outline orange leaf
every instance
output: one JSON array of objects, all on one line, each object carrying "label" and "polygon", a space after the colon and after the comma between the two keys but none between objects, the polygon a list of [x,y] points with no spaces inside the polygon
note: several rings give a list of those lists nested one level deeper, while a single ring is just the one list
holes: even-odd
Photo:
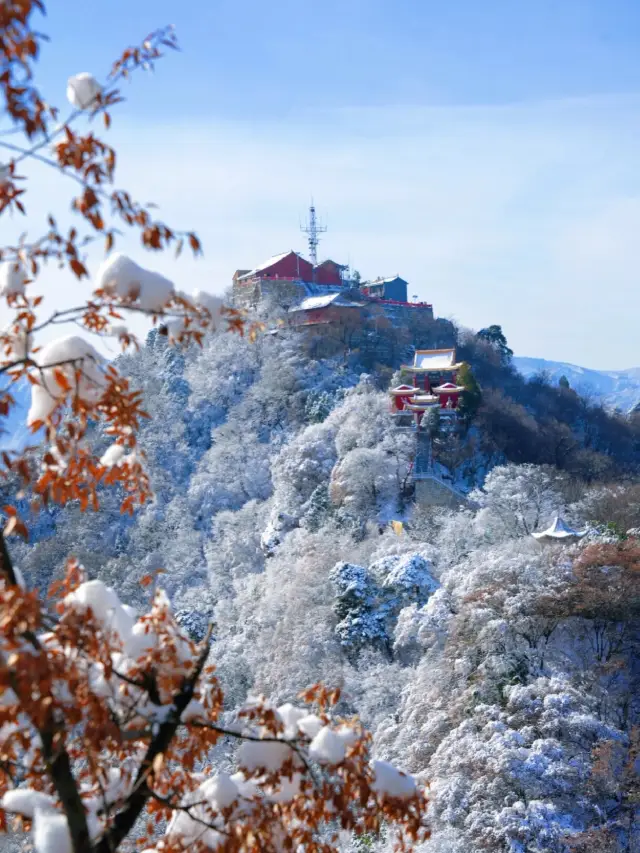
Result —
[{"label": "orange leaf", "polygon": [[26,525],[21,521],[17,521],[15,528],[15,532],[23,538],[23,540],[28,541],[28,531]]},{"label": "orange leaf", "polygon": [[80,279],[84,277],[89,277],[88,272],[84,265],[76,258],[72,258],[69,263],[69,265],[74,274]]},{"label": "orange leaf", "polygon": [[65,392],[69,392],[71,390],[71,386],[63,371],[57,367],[53,372],[54,378],[56,382]]},{"label": "orange leaf", "polygon": [[140,585],[145,588],[151,585],[153,581],[153,576],[149,574],[143,577],[140,581]]}]

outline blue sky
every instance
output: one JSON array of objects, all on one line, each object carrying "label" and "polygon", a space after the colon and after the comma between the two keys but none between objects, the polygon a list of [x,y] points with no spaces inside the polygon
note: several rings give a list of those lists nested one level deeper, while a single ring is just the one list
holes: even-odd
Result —
[{"label": "blue sky", "polygon": [[[115,113],[112,139],[120,147],[120,183],[159,203],[168,221],[198,230],[207,256],[197,263],[154,260],[150,263],[167,268],[185,290],[195,286],[221,291],[236,267],[252,267],[270,254],[304,246],[297,226],[312,193],[330,225],[320,252],[351,263],[367,277],[398,272],[411,281],[411,292],[434,303],[435,311],[473,328],[500,322],[517,354],[560,359],[597,368],[620,368],[640,364],[638,341],[640,245],[640,4],[635,0],[359,0],[289,1],[221,0],[201,2],[63,0],[50,4],[46,28],[52,39],[43,56],[41,79],[50,98],[62,101],[67,76],[85,69],[100,76],[120,50],[160,24],[174,22],[183,49],[126,87],[127,102]],[[31,212],[38,216],[61,188],[55,176],[39,175]],[[51,272],[50,284],[63,299],[73,298],[69,283]]]}]

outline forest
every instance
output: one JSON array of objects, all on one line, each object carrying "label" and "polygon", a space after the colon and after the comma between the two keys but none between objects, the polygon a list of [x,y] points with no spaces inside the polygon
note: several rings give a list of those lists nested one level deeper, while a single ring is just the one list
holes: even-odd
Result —
[{"label": "forest", "polygon": [[[387,371],[363,373],[355,350],[347,360],[308,357],[305,335],[283,329],[252,341],[226,331],[210,335],[202,348],[176,349],[154,330],[139,354],[119,358],[117,368],[145,393],[151,416],[139,435],[155,499],[132,517],[120,515],[118,494],[104,488],[100,515],[83,514],[78,506],[51,510],[37,519],[36,544],[16,546],[16,563],[41,589],[60,576],[69,553],[132,606],[142,607],[147,593],[139,581],[158,570],[179,622],[195,641],[214,625],[213,654],[229,720],[252,694],[264,694],[277,704],[290,701],[316,681],[341,689],[340,714],[357,714],[373,735],[376,755],[399,765],[429,785],[429,838],[424,851],[633,851],[638,843],[637,785],[639,642],[640,493],[632,478],[608,478],[609,467],[585,470],[509,459],[509,444],[500,447],[484,382],[511,376],[512,408],[535,412],[541,398],[557,403],[556,425],[568,422],[575,459],[618,459],[605,453],[606,441],[632,442],[633,426],[582,401],[570,391],[518,380],[481,341],[466,340],[462,352],[481,351],[471,364],[482,380],[482,400],[463,435],[434,438],[444,459],[454,441],[470,503],[458,510],[414,506],[406,475],[415,449],[415,435],[395,428],[382,384]],[[542,546],[530,534],[547,527],[556,514],[590,533],[575,546]],[[92,438],[100,455],[109,443],[98,431]],[[366,849],[386,850],[384,830]],[[215,760],[227,768],[233,756],[223,749]],[[400,536],[389,522],[403,520]],[[525,453],[516,433],[510,439]]]}]

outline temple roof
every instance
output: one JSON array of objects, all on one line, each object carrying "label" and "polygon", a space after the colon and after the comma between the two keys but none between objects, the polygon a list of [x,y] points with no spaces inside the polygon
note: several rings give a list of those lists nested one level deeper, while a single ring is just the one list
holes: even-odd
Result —
[{"label": "temple roof", "polygon": [[310,297],[304,300],[298,305],[294,306],[289,309],[290,313],[317,309],[333,305],[339,307],[345,307],[362,308],[364,303],[356,302],[348,298],[340,292]]},{"label": "temple roof", "polygon": [[438,397],[431,395],[423,395],[421,396],[416,396],[410,401],[406,403],[406,407],[413,411],[422,410],[434,405],[441,405]]},{"label": "temple roof", "polygon": [[434,395],[428,394],[422,395],[415,395],[411,402],[415,404],[424,404],[441,403],[438,397]]},{"label": "temple roof", "polygon": [[460,363],[456,363],[456,351],[454,347],[448,349],[426,350],[415,350],[413,365],[401,365],[401,371],[412,371],[416,373],[421,373],[451,371],[457,370],[463,365]]},{"label": "temple roof", "polygon": [[331,265],[343,270],[348,268],[348,265],[340,264],[336,262],[331,259],[326,259],[316,265],[314,269],[319,269],[323,267]]},{"label": "temple roof", "polygon": [[394,282],[398,280],[407,284],[409,283],[398,274],[397,275],[386,277],[379,277],[366,283],[366,285],[372,285],[389,283]]},{"label": "temple roof", "polygon": [[298,256],[304,263],[309,263],[302,256],[292,250],[290,250],[271,257],[251,270],[238,277],[241,278],[249,278],[277,263],[287,257],[293,254]]},{"label": "temple roof", "polygon": [[532,536],[538,540],[554,540],[559,541],[563,540],[580,539],[586,535],[587,530],[581,531],[577,531],[567,525],[565,521],[557,515],[550,527],[543,531],[533,533]]},{"label": "temple roof", "polygon": [[426,350],[416,350],[414,357],[414,366],[423,369],[428,368],[433,370],[450,369],[456,367],[456,351],[454,347],[450,349]]},{"label": "temple roof", "polygon": [[414,394],[418,393],[421,389],[409,385],[401,384],[395,388],[390,390],[389,394],[401,395]]},{"label": "temple roof", "polygon": [[464,391],[464,386],[461,386],[448,382],[432,389],[434,393],[460,393]]}]

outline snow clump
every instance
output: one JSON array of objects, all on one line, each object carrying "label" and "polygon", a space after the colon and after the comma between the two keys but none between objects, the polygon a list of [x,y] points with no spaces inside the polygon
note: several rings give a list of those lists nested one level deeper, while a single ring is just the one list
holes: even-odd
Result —
[{"label": "snow clump", "polygon": [[[36,359],[40,369],[37,377],[42,384],[33,386],[31,404],[27,419],[28,425],[44,420],[51,415],[61,401],[71,394],[88,403],[95,403],[100,396],[104,386],[104,377],[101,369],[103,358],[92,345],[79,336],[67,336],[51,342],[42,347]],[[65,389],[58,383],[55,374],[56,370],[60,372],[69,386]],[[78,370],[80,375],[76,376]]]},{"label": "snow clump", "polygon": [[88,72],[82,72],[69,78],[67,84],[67,98],[72,105],[77,109],[83,110],[91,107],[102,90],[101,85],[93,75]]},{"label": "snow clump", "polygon": [[6,261],[0,265],[0,296],[6,297],[11,296],[15,296],[24,294],[25,284],[27,277],[23,266],[20,262],[14,261]]}]

